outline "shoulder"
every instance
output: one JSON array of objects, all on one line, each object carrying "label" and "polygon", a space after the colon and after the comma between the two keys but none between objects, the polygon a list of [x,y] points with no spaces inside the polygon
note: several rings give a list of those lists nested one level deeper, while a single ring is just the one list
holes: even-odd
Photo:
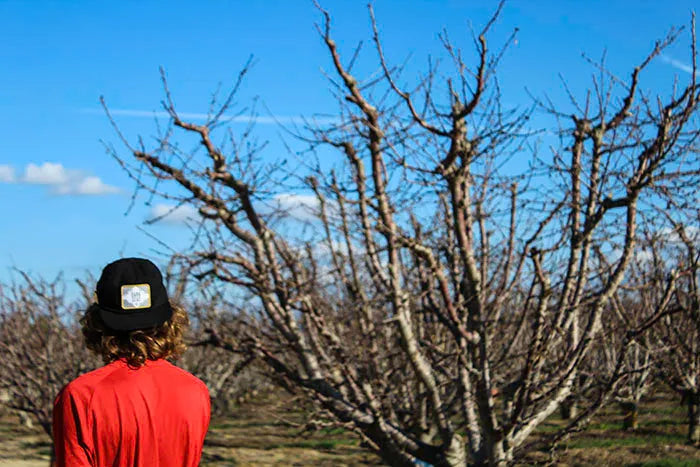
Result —
[{"label": "shoulder", "polygon": [[100,382],[115,370],[114,364],[109,364],[94,370],[80,376],[73,380],[63,387],[56,397],[54,404],[55,405],[69,400],[72,404],[77,404],[81,403],[86,405],[90,400]]},{"label": "shoulder", "polygon": [[203,381],[184,369],[173,364],[165,360],[164,359],[161,363],[163,369],[169,373],[173,379],[177,379],[180,384],[189,386],[199,391],[208,395],[208,389],[206,385]]}]

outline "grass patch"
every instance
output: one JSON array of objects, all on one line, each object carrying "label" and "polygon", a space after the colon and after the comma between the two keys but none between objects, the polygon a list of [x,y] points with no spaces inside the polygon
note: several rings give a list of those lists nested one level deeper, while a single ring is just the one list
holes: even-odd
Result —
[{"label": "grass patch", "polygon": [[240,419],[234,422],[230,421],[226,421],[210,424],[209,430],[220,430],[241,429],[262,428],[279,427],[290,428],[289,425],[281,421],[269,420],[257,422],[251,422],[244,419]]},{"label": "grass patch", "polygon": [[645,410],[646,413],[652,414],[675,415],[681,415],[684,419],[687,413],[687,407],[683,406],[679,404],[671,404],[663,406],[650,407]]},{"label": "grass patch", "polygon": [[563,425],[561,425],[549,422],[545,422],[541,424],[536,428],[537,433],[538,432],[543,433],[553,433],[557,432],[563,428]]},{"label": "grass patch", "polygon": [[43,441],[33,441],[29,442],[23,442],[20,444],[21,448],[26,449],[33,449],[52,448],[52,444],[51,442]]},{"label": "grass patch", "polygon": [[661,459],[657,460],[638,463],[628,464],[627,467],[695,467],[700,466],[700,460],[688,460],[672,458],[668,458],[666,459]]},{"label": "grass patch", "polygon": [[632,446],[652,446],[672,444],[682,444],[686,439],[681,435],[669,433],[659,433],[646,436],[636,435],[638,436],[629,436],[618,438],[581,438],[572,440],[564,444],[565,447],[571,449],[598,448],[606,448]]},{"label": "grass patch", "polygon": [[332,436],[343,435],[347,433],[347,430],[341,427],[335,427],[333,428],[323,428],[318,432],[321,433],[319,434]]},{"label": "grass patch", "polygon": [[351,439],[337,439],[335,440],[302,440],[286,443],[282,443],[278,445],[268,447],[267,449],[286,448],[317,449],[320,450],[332,450],[342,446],[357,446],[359,441]]},{"label": "grass patch", "polygon": [[235,466],[237,462],[235,458],[230,457],[226,457],[218,454],[213,454],[203,453],[201,460],[202,464],[207,464],[217,462],[224,462],[228,465]]},{"label": "grass patch", "polygon": [[[623,426],[621,423],[613,422],[600,422],[596,423],[590,423],[581,431],[584,433],[591,430],[598,431],[621,431]],[[556,433],[565,427],[565,425],[552,422],[545,422],[537,427],[536,431],[542,433]]]},{"label": "grass patch", "polygon": [[650,427],[659,426],[679,426],[687,425],[687,421],[683,419],[672,419],[665,418],[661,419],[644,420],[639,422],[640,426]]},{"label": "grass patch", "polygon": [[210,424],[209,429],[210,430],[223,430],[232,428],[236,427],[236,425],[232,423],[219,423],[217,424]]},{"label": "grass patch", "polygon": [[623,427],[622,423],[610,422],[600,422],[598,423],[591,423],[587,426],[586,430],[607,431],[622,431]]}]

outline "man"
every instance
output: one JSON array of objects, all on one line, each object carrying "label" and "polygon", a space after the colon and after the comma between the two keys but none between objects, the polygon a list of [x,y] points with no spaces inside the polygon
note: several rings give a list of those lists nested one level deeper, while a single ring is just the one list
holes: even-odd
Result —
[{"label": "man", "polygon": [[54,403],[53,430],[57,466],[199,466],[203,443],[210,419],[210,401],[208,391],[204,383],[189,373],[169,363],[167,359],[177,358],[185,349],[183,335],[189,322],[185,310],[170,304],[159,269],[147,259],[125,258],[106,265],[97,284],[94,303],[86,311],[81,323],[87,347],[101,355],[106,365],[72,380],[59,394]]}]

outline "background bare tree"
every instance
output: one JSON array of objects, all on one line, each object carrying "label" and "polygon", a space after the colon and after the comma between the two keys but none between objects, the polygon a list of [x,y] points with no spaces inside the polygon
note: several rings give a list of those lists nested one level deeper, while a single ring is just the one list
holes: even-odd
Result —
[{"label": "background bare tree", "polygon": [[648,258],[645,273],[648,286],[641,290],[641,297],[648,308],[666,303],[666,312],[655,320],[650,339],[654,340],[657,347],[662,350],[658,371],[665,382],[680,395],[682,402],[688,405],[688,442],[700,447],[700,295],[699,291],[700,233],[697,226],[700,219],[695,208],[695,217],[689,217],[689,223],[685,225],[668,216],[671,227],[648,237],[647,248]]},{"label": "background bare tree", "polygon": [[[649,318],[659,314],[659,310],[645,307],[637,300],[620,300],[620,294],[616,294],[609,304],[611,308],[607,314],[603,331],[597,340],[586,368],[586,380],[592,387],[592,392],[612,379],[617,379],[610,396],[619,406],[623,413],[622,429],[635,431],[638,427],[639,411],[642,400],[653,388],[659,350],[649,339],[644,326]],[[629,284],[625,284],[621,291],[628,295],[637,295],[637,289],[629,289]]]},{"label": "background bare tree", "polygon": [[[184,253],[196,277],[230,285],[230,293],[240,298],[251,324],[233,340],[216,344],[260,359],[285,383],[301,389],[339,423],[351,425],[389,465],[408,466],[417,458],[438,466],[509,463],[532,444],[526,442],[534,429],[572,395],[579,372],[597,337],[635,253],[639,215],[665,201],[684,202],[675,184],[697,184],[696,119],[699,89],[694,79],[653,100],[638,85],[644,68],[678,37],[674,30],[623,80],[609,73],[601,62],[591,90],[567,104],[538,99],[538,106],[558,121],[559,144],[546,153],[528,145],[530,111],[503,108],[495,72],[504,51],[489,52],[486,38],[503,5],[475,38],[475,65],[443,34],[443,44],[453,67],[448,75],[432,61],[413,87],[401,84],[401,69],[387,63],[373,16],[374,45],[382,75],[361,81],[352,73],[358,49],[346,65],[331,34],[330,17],[324,10],[319,30],[333,65],[331,88],[338,100],[337,122],[318,126],[312,119],[295,134],[309,145],[300,167],[294,173],[263,160],[249,132],[219,131],[248,67],[244,68],[232,92],[212,108],[203,124],[182,120],[165,81],[164,107],[171,119],[152,148],[141,138],[133,145],[114,126],[131,155],[127,159],[112,149],[115,158],[142,191],[195,207],[200,217],[194,249]],[[628,338],[606,383],[554,441],[586,422],[608,398],[622,374]],[[312,220],[296,224],[275,208],[275,201],[290,194],[313,194],[315,202],[306,204]],[[185,151],[187,136],[201,142],[201,151]],[[526,169],[514,162],[526,157],[532,162]]]},{"label": "background bare tree", "polygon": [[65,284],[60,276],[53,280],[35,279],[19,270],[17,282],[0,286],[0,389],[6,393],[6,400],[2,403],[10,408],[30,415],[48,435],[52,436],[51,429],[53,401],[64,385],[81,374],[98,366],[99,362],[84,346],[77,319],[92,296],[92,292],[72,303],[65,299]]},{"label": "background bare tree", "polygon": [[188,337],[188,350],[177,364],[204,381],[209,391],[213,416],[227,416],[233,413],[234,407],[270,388],[270,382],[260,374],[260,367],[251,353],[231,358],[233,348],[227,345],[223,338],[234,338],[239,335],[245,324],[236,304],[229,302],[216,287],[210,287],[210,281],[192,282],[191,269],[185,261],[184,266],[179,255],[172,255],[167,269],[166,278],[171,294],[171,299],[183,305],[190,316],[190,329]]}]

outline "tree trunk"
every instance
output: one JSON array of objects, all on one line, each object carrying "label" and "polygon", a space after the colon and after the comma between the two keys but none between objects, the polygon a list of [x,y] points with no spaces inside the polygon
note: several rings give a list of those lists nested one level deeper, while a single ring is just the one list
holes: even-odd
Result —
[{"label": "tree trunk", "polygon": [[636,430],[638,427],[638,406],[637,402],[633,401],[626,401],[624,402],[620,402],[624,417],[623,420],[623,429],[630,431]]},{"label": "tree trunk", "polygon": [[695,392],[687,395],[689,427],[688,434],[688,442],[693,445],[700,447],[700,392]]},{"label": "tree trunk", "polygon": [[34,423],[32,418],[31,415],[26,412],[22,411],[19,411],[18,414],[20,425],[30,429],[34,427]]},{"label": "tree trunk", "polygon": [[563,420],[570,420],[576,417],[577,413],[577,408],[574,398],[568,398],[561,402],[559,407],[560,415]]},{"label": "tree trunk", "polygon": [[445,455],[446,461],[446,465],[453,466],[458,466],[462,467],[467,465],[467,454],[465,448],[464,442],[461,436],[455,435],[452,439],[451,445],[446,449]]},{"label": "tree trunk", "polygon": [[504,467],[510,464],[513,459],[512,449],[508,449],[502,440],[494,442],[491,446],[484,443],[479,451],[475,453],[469,465],[473,465],[495,467]]}]

